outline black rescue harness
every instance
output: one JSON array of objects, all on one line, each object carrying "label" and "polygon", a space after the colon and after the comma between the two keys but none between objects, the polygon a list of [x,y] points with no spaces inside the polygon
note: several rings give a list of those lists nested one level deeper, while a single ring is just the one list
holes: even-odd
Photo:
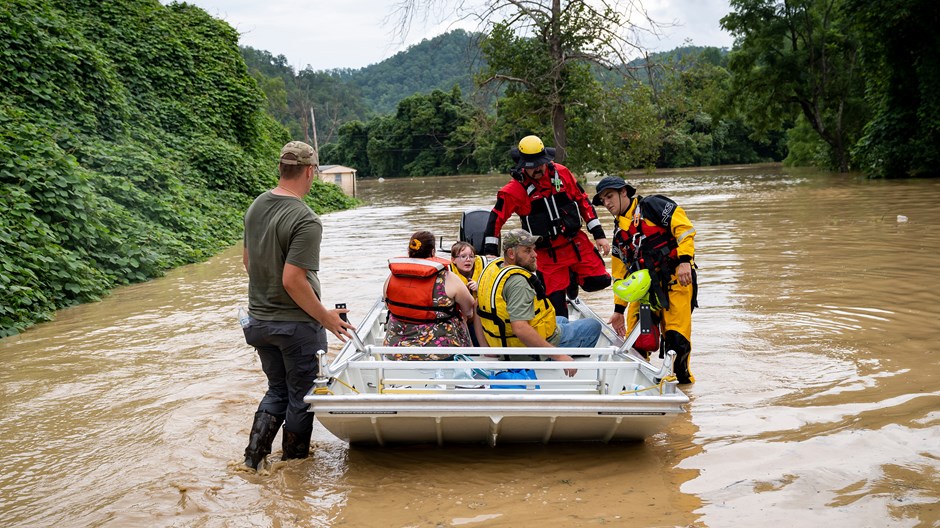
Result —
[{"label": "black rescue harness", "polygon": [[577,202],[570,197],[565,191],[564,184],[553,166],[549,164],[554,191],[550,190],[550,194],[543,196],[537,196],[537,186],[531,182],[526,183],[520,172],[511,174],[530,198],[531,209],[529,215],[519,215],[523,229],[534,235],[542,237],[536,247],[547,249],[552,259],[556,260],[553,241],[560,237],[564,237],[574,248],[578,259],[582,258],[576,244],[571,241],[581,229],[581,217]]}]

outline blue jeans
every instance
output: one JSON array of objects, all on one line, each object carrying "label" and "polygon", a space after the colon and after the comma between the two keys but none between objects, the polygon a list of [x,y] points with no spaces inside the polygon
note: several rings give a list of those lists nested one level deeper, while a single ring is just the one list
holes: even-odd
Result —
[{"label": "blue jeans", "polygon": [[318,370],[318,359],[316,354],[318,350],[327,350],[327,339],[325,329],[316,322],[263,321],[251,318],[249,326],[243,329],[247,343],[257,349],[262,368],[268,380],[268,388],[257,409],[277,417],[285,417],[284,429],[309,440],[312,430],[313,414],[307,411],[308,405],[302,400],[312,386]]},{"label": "blue jeans", "polygon": [[558,346],[566,348],[589,348],[594,347],[597,342],[601,332],[601,326],[600,322],[594,319],[579,319],[575,321],[569,321],[566,317],[556,316],[556,321],[561,335]]}]

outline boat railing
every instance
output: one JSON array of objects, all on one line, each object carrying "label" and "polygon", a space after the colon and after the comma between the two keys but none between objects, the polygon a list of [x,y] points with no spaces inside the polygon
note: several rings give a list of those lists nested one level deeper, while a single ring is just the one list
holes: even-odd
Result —
[{"label": "boat railing", "polygon": [[371,345],[363,340],[363,336],[375,335],[380,333],[384,304],[380,299],[372,307],[366,315],[356,331],[351,332],[352,337],[343,347],[338,355],[327,365],[321,361],[320,366],[321,374],[328,377],[333,376],[345,369],[349,361],[359,359],[366,356]]},{"label": "boat railing", "polygon": [[[361,357],[349,358],[344,364],[345,378],[356,386],[373,388],[369,392],[408,394],[433,392],[448,393],[485,389],[489,393],[519,393],[524,386],[525,393],[604,394],[641,393],[647,395],[671,393],[673,388],[654,379],[639,361],[626,360],[614,356],[616,348],[573,348],[562,351],[576,358],[569,361],[542,361],[529,359],[537,349],[484,347],[472,348],[472,361],[454,359],[421,361],[417,360],[394,360],[395,355],[403,352],[402,348],[369,345]],[[492,374],[512,369],[517,370],[530,369],[536,373],[536,379],[497,379]],[[407,347],[408,355],[440,354],[443,349],[435,347]],[[565,369],[576,369],[578,373],[571,377],[566,376]],[[524,360],[505,360],[503,356],[523,356]]]},{"label": "boat railing", "polygon": [[[602,335],[596,348],[556,350],[552,352],[581,356],[570,367],[557,362],[540,362],[535,370],[571,368],[588,369],[587,360],[594,359],[616,363],[616,365],[605,365],[604,370],[599,370],[598,381],[601,387],[606,381],[607,369],[639,368],[651,379],[662,379],[671,374],[674,353],[669,350],[661,367],[655,367],[631,348],[639,336],[640,330],[638,324],[626,339],[618,337],[608,325],[602,325]],[[402,347],[387,347],[375,344],[375,336],[384,335],[384,304],[380,300],[375,303],[361,323],[356,334],[332,361],[327,362],[325,356],[321,356],[319,380],[323,381],[342,374],[354,362],[358,368],[367,367],[359,361],[391,360],[395,354],[406,353]],[[534,368],[513,360],[511,367],[505,361],[496,366],[475,364],[489,356],[531,356],[538,351],[530,348],[473,347],[458,349],[459,353],[475,357],[474,367],[487,369]],[[572,319],[587,318],[599,319],[592,309],[579,299],[569,300]],[[441,354],[445,350],[435,347],[408,347],[407,354]],[[520,380],[491,380],[486,385],[542,385],[535,383],[524,383]],[[572,380],[564,379],[558,381],[584,383],[583,375]],[[429,368],[433,362],[417,361],[421,368]],[[401,364],[408,362],[395,362]]]}]

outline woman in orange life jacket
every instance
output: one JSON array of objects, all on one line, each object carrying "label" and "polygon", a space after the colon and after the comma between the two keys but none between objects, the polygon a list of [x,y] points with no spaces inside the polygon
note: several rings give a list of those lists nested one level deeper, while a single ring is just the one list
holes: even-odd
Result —
[{"label": "woman in orange life jacket", "polygon": [[[679,383],[695,383],[690,368],[692,313],[697,304],[697,281],[694,259],[694,239],[696,230],[683,209],[674,201],[662,195],[638,196],[635,188],[618,176],[606,176],[597,183],[593,204],[602,205],[614,216],[616,224],[613,246],[612,271],[615,279],[622,279],[632,272],[644,269],[648,270],[651,278],[649,298],[655,322],[657,318],[661,321],[663,349],[659,343],[641,351],[647,353],[655,350],[673,350],[677,353],[674,368]],[[639,302],[631,303],[625,320],[626,302],[615,295],[614,313],[609,322],[621,337],[639,321]]]},{"label": "woman in orange life jacket", "polygon": [[[451,249],[451,260],[450,269],[456,277],[466,284],[466,285],[475,300],[477,296],[478,282],[483,269],[486,265],[486,261],[483,257],[476,254],[473,246],[467,242],[461,241],[454,244]],[[471,329],[470,336],[474,346],[480,346],[475,332]],[[473,329],[473,320],[474,314],[471,314],[467,323],[469,328]]]},{"label": "woman in orange life jacket", "polygon": [[[389,313],[385,346],[420,346],[449,347],[472,346],[465,318],[474,312],[475,302],[466,285],[453,273],[449,271],[450,261],[435,257],[434,235],[427,231],[418,231],[411,236],[408,248],[408,257],[393,258],[389,260],[390,275],[384,286],[385,300]],[[437,360],[447,359],[449,355],[416,355],[400,354],[395,359]]]}]

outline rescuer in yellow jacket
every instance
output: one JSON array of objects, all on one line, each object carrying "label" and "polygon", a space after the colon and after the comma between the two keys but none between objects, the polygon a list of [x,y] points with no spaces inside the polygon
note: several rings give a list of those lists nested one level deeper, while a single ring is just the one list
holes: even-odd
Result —
[{"label": "rescuer in yellow jacket", "polygon": [[[648,353],[655,350],[674,350],[677,354],[674,369],[679,383],[691,383],[695,381],[690,369],[692,311],[697,305],[697,282],[694,260],[694,243],[695,229],[684,210],[672,200],[662,195],[638,196],[634,188],[619,177],[609,175],[598,182],[592,202],[596,205],[603,205],[616,219],[616,230],[612,246],[612,275],[615,280],[625,278],[629,273],[643,269],[649,270],[651,280],[649,297],[654,320],[662,330],[662,342],[642,351]],[[609,323],[621,337],[639,321],[639,303],[631,303],[626,323],[623,316],[628,304],[615,295],[615,309]]]}]

